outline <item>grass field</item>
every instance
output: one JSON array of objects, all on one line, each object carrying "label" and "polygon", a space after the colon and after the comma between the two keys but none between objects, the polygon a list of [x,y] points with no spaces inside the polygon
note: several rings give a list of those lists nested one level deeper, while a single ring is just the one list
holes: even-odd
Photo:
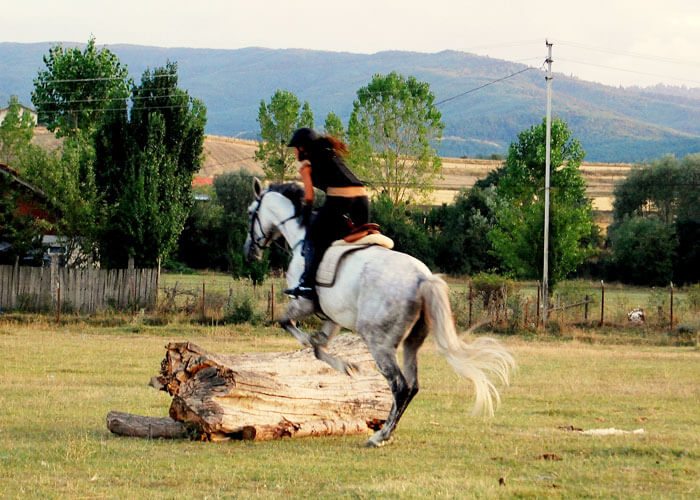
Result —
[{"label": "grass field", "polygon": [[[210,327],[176,323],[163,326],[146,326],[138,319],[125,319],[108,328],[79,322],[57,326],[42,320],[25,323],[0,321],[0,348],[4,354],[0,370],[0,495],[4,498],[580,498],[698,498],[700,494],[700,352],[694,347],[605,346],[570,342],[525,342],[514,337],[502,339],[515,353],[520,367],[511,386],[502,391],[503,404],[494,419],[484,420],[469,416],[472,388],[458,379],[428,341],[420,356],[422,390],[407,411],[389,447],[364,450],[362,436],[291,439],[267,442],[205,442],[146,440],[116,437],[105,428],[105,416],[111,409],[153,416],[167,416],[170,397],[147,386],[148,379],[158,372],[166,342],[189,339],[216,353],[296,350],[296,343],[275,328],[242,326]],[[599,438],[561,429],[567,426],[585,429],[614,428],[625,430],[644,429],[644,433]]]}]

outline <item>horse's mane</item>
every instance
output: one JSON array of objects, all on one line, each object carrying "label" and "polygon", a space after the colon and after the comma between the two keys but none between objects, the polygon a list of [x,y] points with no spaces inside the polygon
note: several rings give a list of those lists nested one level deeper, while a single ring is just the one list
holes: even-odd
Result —
[{"label": "horse's mane", "polygon": [[281,194],[287,198],[293,203],[296,215],[301,212],[304,195],[304,188],[300,185],[294,182],[289,182],[287,183],[274,183],[269,185],[268,190]]}]

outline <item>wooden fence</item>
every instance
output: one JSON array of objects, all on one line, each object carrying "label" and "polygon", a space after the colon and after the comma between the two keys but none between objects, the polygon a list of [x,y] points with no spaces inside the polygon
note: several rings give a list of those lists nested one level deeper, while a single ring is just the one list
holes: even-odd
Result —
[{"label": "wooden fence", "polygon": [[42,311],[55,311],[58,305],[66,312],[93,313],[111,308],[116,309],[142,308],[151,309],[155,307],[157,297],[158,269],[84,269],[25,267],[17,266],[0,266],[0,306],[1,310]]}]

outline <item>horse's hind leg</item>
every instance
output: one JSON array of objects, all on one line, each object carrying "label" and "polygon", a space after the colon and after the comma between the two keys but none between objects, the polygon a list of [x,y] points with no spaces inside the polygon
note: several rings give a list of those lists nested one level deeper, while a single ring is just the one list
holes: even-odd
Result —
[{"label": "horse's hind leg", "polygon": [[385,444],[392,434],[411,397],[411,390],[407,383],[405,378],[400,369],[396,357],[396,351],[394,346],[385,346],[367,341],[368,347],[376,363],[377,367],[380,372],[388,381],[393,397],[393,403],[387,419],[380,430],[378,431],[367,441],[366,446],[371,447],[377,447]]},{"label": "horse's hind leg", "polygon": [[404,407],[404,410],[419,390],[418,374],[417,367],[417,353],[429,333],[429,329],[422,315],[414,326],[409,334],[403,342],[403,372],[409,388],[409,394],[408,399]]}]

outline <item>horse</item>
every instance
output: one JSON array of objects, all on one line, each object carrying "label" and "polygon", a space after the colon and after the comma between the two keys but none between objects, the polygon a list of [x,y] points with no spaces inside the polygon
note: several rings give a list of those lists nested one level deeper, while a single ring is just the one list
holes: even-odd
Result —
[{"label": "horse", "polygon": [[[513,356],[493,338],[479,337],[469,345],[457,335],[448,295],[448,286],[442,278],[432,273],[426,265],[414,257],[379,246],[369,246],[365,249],[350,253],[340,263],[333,286],[316,288],[319,307],[326,318],[320,330],[309,335],[297,328],[296,320],[316,312],[316,302],[306,298],[291,298],[286,310],[279,321],[281,326],[304,345],[313,347],[316,357],[338,370],[351,375],[357,371],[355,365],[329,355],[324,346],[342,328],[357,332],[364,341],[376,364],[378,370],[387,380],[394,399],[385,423],[365,444],[369,447],[378,447],[387,443],[408,405],[418,392],[417,352],[431,331],[438,350],[459,375],[473,382],[476,399],[471,413],[492,415],[501,398],[490,377],[507,385],[515,363]],[[250,224],[243,251],[247,259],[260,260],[264,249],[280,236],[284,238],[291,249],[291,259],[286,274],[287,283],[290,288],[298,283],[304,267],[302,248],[306,232],[300,212],[303,189],[296,183],[269,186],[265,191],[257,178],[253,180],[255,199],[248,208]],[[397,348],[403,343],[403,370],[397,360]]]}]

